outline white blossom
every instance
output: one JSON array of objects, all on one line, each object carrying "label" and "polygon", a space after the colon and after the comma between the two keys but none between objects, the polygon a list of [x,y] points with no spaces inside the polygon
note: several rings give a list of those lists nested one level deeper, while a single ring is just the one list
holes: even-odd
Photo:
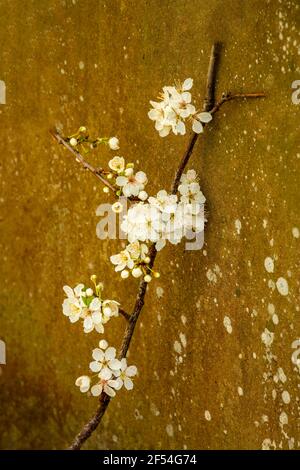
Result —
[{"label": "white blossom", "polygon": [[121,224],[121,229],[127,234],[129,242],[140,241],[146,242],[147,241],[154,242],[158,241],[160,237],[159,232],[160,232],[162,223],[161,218],[161,212],[154,206],[141,202],[129,208],[127,215],[125,215]]},{"label": "white blossom", "polygon": [[98,397],[103,392],[112,397],[116,396],[116,392],[124,386],[126,390],[133,390],[133,383],[132,379],[137,373],[137,369],[135,365],[128,366],[126,358],[122,358],[121,360],[115,359],[116,351],[114,347],[109,347],[106,340],[101,340],[99,343],[99,348],[94,349],[92,354],[94,361],[90,363],[90,370],[96,374],[91,377],[87,376],[82,376],[78,377],[75,383],[83,394],[90,390],[92,396]]},{"label": "white blossom", "polygon": [[104,324],[108,322],[113,316],[118,316],[119,312],[119,303],[114,300],[103,300],[99,297],[104,285],[100,283],[96,286],[95,276],[91,276],[95,284],[97,294],[90,288],[85,288],[84,284],[79,284],[73,289],[68,286],[64,286],[64,291],[67,296],[62,305],[64,315],[68,316],[70,321],[73,323],[81,319],[83,323],[83,328],[85,333],[89,333],[95,330],[99,333],[104,333]]},{"label": "white blossom", "polygon": [[133,168],[127,168],[122,176],[118,176],[116,179],[116,184],[122,188],[123,194],[127,197],[135,196],[137,197],[141,191],[143,191],[145,186],[147,183],[147,175],[142,171],[138,171],[135,175]]},{"label": "white blossom", "polygon": [[198,134],[203,132],[203,124],[201,123],[208,123],[212,120],[212,116],[210,113],[206,112],[200,112],[202,113],[195,114],[192,119],[193,125],[192,123],[192,128],[194,132]]},{"label": "white blossom", "polygon": [[[155,246],[158,251],[164,247],[167,241],[173,244],[179,243],[185,235],[190,238],[190,231],[198,233],[204,230],[204,208],[205,198],[201,190],[197,178],[197,173],[193,170],[189,170],[187,173],[182,175],[178,191],[179,195],[169,194],[164,190],[159,191],[155,197],[150,196],[145,203],[141,202],[130,207],[126,215],[124,215],[121,225],[121,229],[127,234],[128,239],[131,244],[137,241],[146,243],[155,243]],[[132,262],[128,265],[124,261],[118,270],[128,269],[133,270]],[[136,269],[132,274],[136,277],[151,274]],[[126,257],[132,259],[126,248]],[[120,259],[111,259],[114,263]]]},{"label": "white blossom", "polygon": [[84,306],[82,299],[82,290],[84,286],[83,284],[78,284],[74,290],[68,286],[64,286],[63,289],[67,296],[62,305],[63,309],[63,314],[69,317],[70,322],[73,323],[79,320],[83,310]]},{"label": "white blossom", "polygon": [[108,164],[111,169],[116,172],[119,173],[123,172],[125,167],[125,162],[124,158],[119,156],[115,156],[110,160]]},{"label": "white blossom", "polygon": [[193,80],[189,77],[181,84],[179,83],[174,86],[165,86],[160,96],[160,101],[149,101],[152,107],[148,114],[149,118],[155,122],[155,127],[161,137],[167,136],[172,131],[175,135],[179,134],[183,136],[186,132],[186,127],[185,123],[188,119],[192,121],[192,128],[194,132],[199,133],[203,131],[203,123],[207,123],[211,121],[212,117],[210,113],[204,112],[197,112],[195,107],[192,103],[192,97],[190,91],[193,85]]},{"label": "white blossom", "polygon": [[107,341],[101,340],[99,343],[99,348],[94,348],[92,355],[94,361],[91,362],[89,366],[91,371],[97,373],[101,371],[105,371],[107,370],[110,372],[120,369],[120,361],[116,357],[116,349],[113,347],[109,347]]},{"label": "white blossom", "polygon": [[82,376],[78,377],[75,383],[80,389],[81,392],[84,393],[88,391],[90,387],[91,380],[89,376]]},{"label": "white blossom", "polygon": [[106,369],[106,370],[101,371],[98,375],[99,380],[98,383],[91,387],[91,394],[96,397],[101,395],[102,391],[103,391],[110,397],[114,397],[116,394],[115,390],[119,385],[117,381],[112,379],[112,372]]},{"label": "white blossom", "polygon": [[[125,249],[118,254],[114,255],[110,257],[111,262],[115,265],[115,271],[121,271],[121,277],[124,279],[129,278],[130,271],[134,277],[139,277],[141,274],[139,276],[135,276],[133,272],[139,265],[147,262],[149,247],[144,243],[140,243],[139,241],[135,241],[135,242],[128,244]],[[138,271],[134,271],[136,273]]]},{"label": "white blossom", "polygon": [[132,390],[133,388],[133,382],[131,378],[135,376],[137,374],[137,370],[136,366],[132,365],[131,366],[127,366],[127,362],[125,358],[124,358],[120,361],[121,363],[120,368],[114,373],[117,378],[117,386],[119,390],[124,384],[125,389],[128,390]]}]

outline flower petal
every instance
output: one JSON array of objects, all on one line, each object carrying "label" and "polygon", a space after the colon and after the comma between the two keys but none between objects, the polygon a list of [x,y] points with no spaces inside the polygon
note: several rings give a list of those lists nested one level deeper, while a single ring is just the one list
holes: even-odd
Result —
[{"label": "flower petal", "polygon": [[125,377],[124,381],[124,385],[127,390],[132,390],[133,388],[133,383],[131,379],[127,377]]},{"label": "flower petal", "polygon": [[131,366],[129,366],[126,370],[126,375],[129,377],[135,376],[137,373],[137,367],[133,365]]},{"label": "flower petal", "polygon": [[193,80],[192,78],[188,78],[185,80],[184,81],[182,85],[182,89],[183,91],[190,90],[192,88],[193,84]]},{"label": "flower petal", "polygon": [[103,361],[104,357],[104,353],[103,350],[99,349],[100,348],[95,348],[92,353],[92,356],[95,361]]},{"label": "flower petal", "polygon": [[105,358],[108,362],[109,361],[113,359],[115,359],[116,353],[116,349],[113,347],[108,347],[105,352]]},{"label": "flower petal", "polygon": [[201,122],[196,119],[194,119],[193,122],[192,128],[195,133],[199,134],[203,132],[203,127],[201,123]]},{"label": "flower petal", "polygon": [[91,371],[96,373],[100,371],[102,368],[102,363],[95,361],[91,361],[93,362],[90,362],[89,366]]},{"label": "flower petal", "polygon": [[91,394],[94,396],[100,396],[102,392],[102,387],[103,389],[102,385],[98,384],[99,385],[94,385],[91,389]]},{"label": "flower petal", "polygon": [[206,112],[202,112],[197,115],[197,116],[200,120],[201,122],[206,123],[210,122],[212,119],[212,115],[210,113]]},{"label": "flower petal", "polygon": [[117,394],[116,393],[112,388],[105,384],[104,387],[104,391],[108,396],[113,397]]}]

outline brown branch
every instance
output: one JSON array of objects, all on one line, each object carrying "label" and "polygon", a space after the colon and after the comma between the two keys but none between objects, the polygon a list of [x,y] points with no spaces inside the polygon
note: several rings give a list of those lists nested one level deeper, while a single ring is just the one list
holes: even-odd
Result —
[{"label": "brown branch", "polygon": [[[219,45],[215,44],[212,49],[208,72],[207,87],[204,110],[209,111],[213,114],[218,111],[222,104],[236,98],[246,98],[263,96],[263,94],[233,95],[224,95],[218,103],[214,106],[214,96],[216,80],[216,72],[218,57]],[[128,321],[124,334],[120,350],[118,355],[119,359],[125,358],[132,339],[136,324],[143,307],[148,284],[143,279],[140,283],[133,311]],[[84,442],[88,439],[99,424],[108,406],[110,399],[104,392],[101,393],[99,405],[94,415],[75,438],[69,449],[74,450],[80,449]],[[181,177],[191,156],[195,144],[199,135],[194,133],[193,134],[187,149],[180,163],[176,172],[172,187],[172,193],[176,194]],[[150,248],[150,261],[149,266],[152,270],[157,253],[154,244]]]}]

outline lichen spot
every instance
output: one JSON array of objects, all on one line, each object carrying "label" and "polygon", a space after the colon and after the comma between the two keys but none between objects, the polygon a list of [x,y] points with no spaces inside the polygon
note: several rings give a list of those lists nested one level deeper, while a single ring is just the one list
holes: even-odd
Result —
[{"label": "lichen spot", "polygon": [[282,399],[283,403],[288,404],[290,403],[290,395],[288,391],[284,390],[282,393]]},{"label": "lichen spot", "polygon": [[238,235],[239,235],[241,231],[242,225],[241,221],[238,219],[236,219],[235,222],[235,228]]},{"label": "lichen spot", "polygon": [[225,316],[223,320],[223,324],[226,330],[229,334],[231,334],[233,330],[231,323],[231,319],[227,316]]},{"label": "lichen spot", "polygon": [[267,272],[269,273],[273,273],[274,271],[274,262],[272,258],[270,257],[266,257],[264,261],[264,265]]},{"label": "lichen spot", "polygon": [[283,296],[287,296],[289,292],[289,288],[288,283],[286,279],[282,277],[279,277],[276,282],[276,286],[279,293]]},{"label": "lichen spot", "polygon": [[292,233],[293,237],[298,239],[300,236],[300,232],[298,227],[293,227],[292,229]]},{"label": "lichen spot", "polygon": [[173,437],[174,435],[174,430],[172,424],[168,424],[166,427],[166,432],[169,437]]}]

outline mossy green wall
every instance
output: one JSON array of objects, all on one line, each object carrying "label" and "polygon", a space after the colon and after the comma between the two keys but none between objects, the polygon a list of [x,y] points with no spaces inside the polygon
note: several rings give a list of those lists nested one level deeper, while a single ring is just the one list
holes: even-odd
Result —
[{"label": "mossy green wall", "polygon": [[[300,78],[299,61],[299,1],[269,0],[106,0],[0,0],[0,77],[7,85],[7,105],[0,105],[1,199],[1,262],[0,334],[7,344],[7,366],[2,366],[0,381],[0,448],[65,448],[96,408],[96,400],[80,394],[73,384],[76,377],[87,372],[91,349],[97,344],[98,334],[83,335],[80,325],[71,325],[61,312],[62,286],[88,280],[94,272],[103,280],[108,298],[118,298],[129,311],[137,288],[136,280],[121,282],[107,259],[121,247],[118,241],[107,242],[96,239],[96,207],[107,199],[95,178],[81,170],[68,154],[50,138],[49,129],[57,125],[68,135],[84,123],[96,134],[120,136],[122,154],[130,161],[138,161],[149,177],[151,193],[170,186],[177,163],[188,142],[188,136],[160,139],[147,115],[150,99],[155,97],[162,86],[190,76],[194,78],[193,96],[200,107],[203,99],[210,47],[215,40],[222,40],[225,46],[219,72],[218,95],[225,91],[267,91],[268,97],[263,101],[226,104],[198,142],[190,165],[200,173],[201,185],[206,196],[208,217],[204,250],[185,252],[184,245],[169,246],[156,258],[162,279],[152,282],[130,351],[130,359],[140,371],[133,392],[120,392],[110,405],[103,423],[85,447],[101,449],[260,448],[273,444],[278,448],[299,447],[299,370],[291,363],[292,342],[300,337],[299,302],[299,241],[291,231],[300,225],[300,192],[299,107],[291,103],[291,82]],[[121,318],[109,324],[106,337],[117,346],[126,322]],[[281,296],[274,284],[280,275],[288,281],[289,296]],[[268,351],[261,338],[265,328],[274,333],[274,340]],[[267,273],[263,262],[269,255],[275,262],[274,273]],[[92,162],[101,165],[111,156],[108,151]],[[287,381],[276,381],[278,367],[283,369]],[[282,391],[290,392],[290,404],[283,403]],[[230,317],[232,334],[224,326],[224,317]],[[280,323],[272,321],[272,303]]]}]

